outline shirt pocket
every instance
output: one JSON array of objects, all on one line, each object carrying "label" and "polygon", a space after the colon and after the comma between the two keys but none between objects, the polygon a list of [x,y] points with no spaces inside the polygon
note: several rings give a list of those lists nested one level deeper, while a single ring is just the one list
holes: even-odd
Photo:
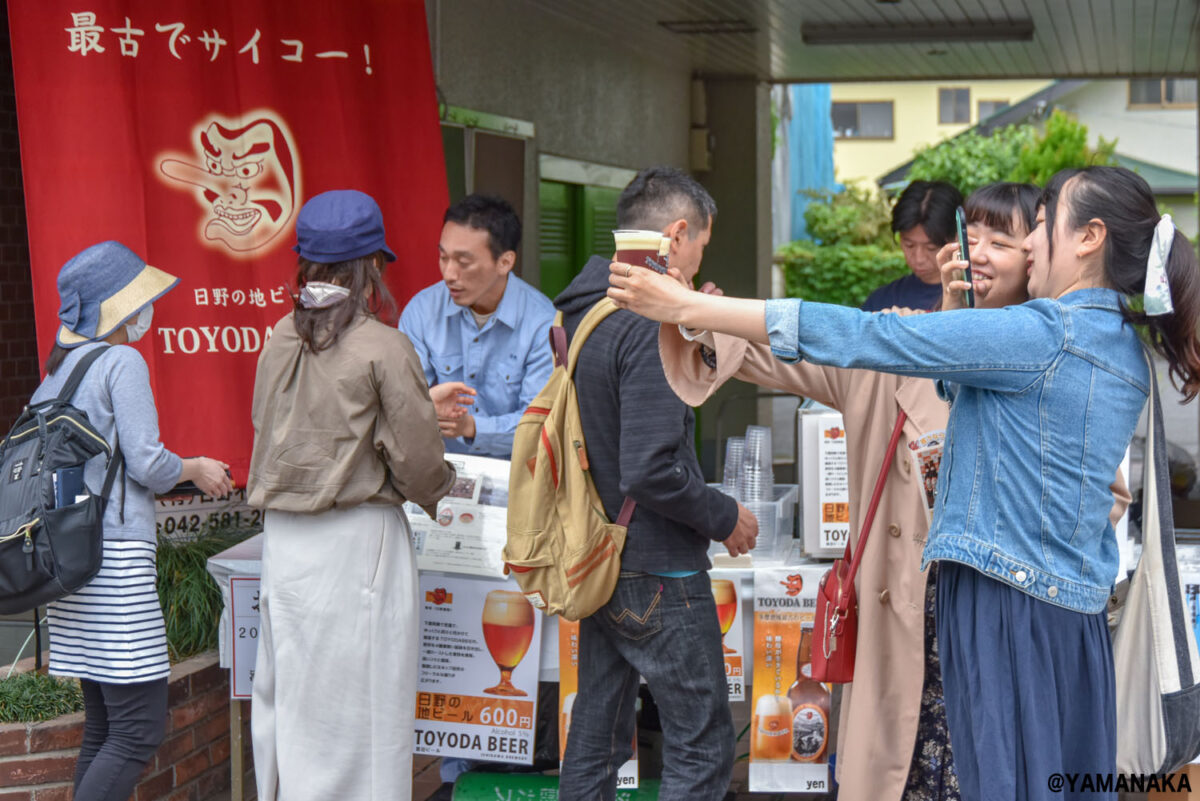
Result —
[{"label": "shirt pocket", "polygon": [[465,380],[463,376],[463,358],[459,355],[448,356],[442,355],[430,360],[437,376],[437,383],[446,383],[456,381],[461,381],[471,386],[475,385],[471,382]]}]

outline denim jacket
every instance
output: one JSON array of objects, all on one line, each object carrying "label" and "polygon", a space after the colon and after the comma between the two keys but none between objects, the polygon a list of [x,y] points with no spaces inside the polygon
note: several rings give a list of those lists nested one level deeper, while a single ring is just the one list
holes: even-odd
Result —
[{"label": "denim jacket", "polygon": [[1005,309],[952,311],[913,316],[865,313],[849,308],[790,300],[766,301],[766,325],[773,351],[778,358],[934,378],[952,404],[933,520],[922,563],[946,560],[961,562],[1044,601],[1087,614],[1103,610],[1118,570],[1117,540],[1108,518],[1112,503],[1110,486],[1130,441],[1148,393],[1149,373],[1143,349],[1132,327],[1123,322],[1117,293],[1103,288],[1074,291],[1056,300],[1039,299]]}]

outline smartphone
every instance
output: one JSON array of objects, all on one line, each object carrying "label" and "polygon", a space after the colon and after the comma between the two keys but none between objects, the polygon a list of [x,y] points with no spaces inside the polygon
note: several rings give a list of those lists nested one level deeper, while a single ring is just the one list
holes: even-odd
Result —
[{"label": "smartphone", "polygon": [[85,468],[81,465],[56,469],[52,476],[55,498],[55,508],[61,508],[72,505],[87,495],[87,491],[84,484],[83,472]]},{"label": "smartphone", "polygon": [[960,257],[967,265],[963,272],[963,280],[969,285],[965,292],[966,304],[968,308],[974,308],[973,288],[970,265],[970,258],[968,244],[966,219],[964,210],[960,205],[956,210],[956,226]]}]

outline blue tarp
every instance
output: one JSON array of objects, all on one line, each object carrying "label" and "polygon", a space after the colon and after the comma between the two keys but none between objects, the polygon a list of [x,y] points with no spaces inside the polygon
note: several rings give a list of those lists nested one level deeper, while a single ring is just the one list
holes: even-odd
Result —
[{"label": "blue tarp", "polygon": [[835,183],[833,157],[833,134],[831,118],[831,89],[829,84],[793,84],[788,87],[791,110],[791,119],[786,131],[786,145],[788,149],[790,206],[791,213],[790,240],[809,238],[803,216],[808,199],[802,192],[809,190],[825,190],[836,191],[841,188]]}]

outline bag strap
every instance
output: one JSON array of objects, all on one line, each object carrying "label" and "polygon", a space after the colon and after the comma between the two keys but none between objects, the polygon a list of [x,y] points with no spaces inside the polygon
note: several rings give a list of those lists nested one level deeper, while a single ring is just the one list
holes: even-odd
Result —
[{"label": "bag strap", "polygon": [[1160,395],[1153,361],[1148,350],[1145,354],[1149,370],[1151,415],[1147,433],[1143,488],[1143,561],[1150,554],[1152,563],[1155,555],[1161,566],[1161,577],[1165,586],[1180,687],[1187,688],[1195,683],[1192,654],[1187,628],[1191,625],[1185,609],[1178,570],[1172,500],[1165,432]]},{"label": "bag strap", "polygon": [[58,402],[69,403],[78,389],[86,373],[93,363],[105,353],[110,346],[105,344],[90,351],[81,358],[64,384],[57,398]]},{"label": "bag strap", "polygon": [[849,560],[849,569],[844,583],[839,591],[837,606],[840,612],[845,613],[848,609],[850,598],[844,587],[852,587],[856,573],[863,557],[870,529],[877,511],[887,479],[890,465],[895,455],[903,426],[907,419],[906,411],[900,410],[889,441],[870,502],[861,524],[859,540],[851,559],[850,546],[848,542],[844,559]]},{"label": "bag strap", "polygon": [[[554,354],[555,366],[565,366],[569,378],[573,381],[573,376],[580,352],[585,341],[600,323],[618,309],[611,299],[605,297],[592,306],[581,321],[569,343],[564,323],[564,316],[561,310],[556,313],[555,319],[550,331],[550,343]],[[627,528],[637,505],[634,500],[626,495],[615,524]]]},{"label": "bag strap", "polygon": [[590,308],[571,337],[566,366],[568,376],[573,376],[582,346],[590,335],[601,322],[618,309],[611,299],[604,297]]}]

